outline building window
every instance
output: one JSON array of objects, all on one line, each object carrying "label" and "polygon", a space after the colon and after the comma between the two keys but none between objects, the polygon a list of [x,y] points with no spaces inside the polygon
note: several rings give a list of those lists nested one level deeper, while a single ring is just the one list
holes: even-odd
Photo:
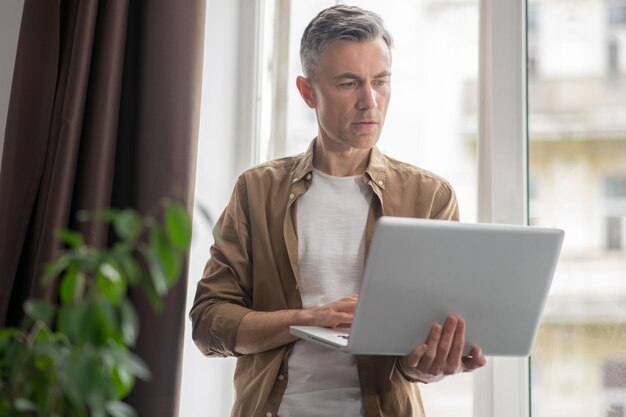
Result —
[{"label": "building window", "polygon": [[616,360],[609,360],[604,363],[603,370],[603,384],[604,388],[611,389],[619,389],[626,390],[626,361]]},{"label": "building window", "polygon": [[608,5],[608,11],[609,25],[614,26],[626,25],[626,4],[622,4],[613,2]]},{"label": "building window", "polygon": [[618,76],[620,72],[619,57],[620,56],[619,43],[617,39],[611,37],[608,42],[608,74],[610,78],[614,78]]},{"label": "building window", "polygon": [[604,362],[602,369],[603,388],[605,401],[604,411],[601,415],[608,417],[626,417],[626,360],[608,360]]},{"label": "building window", "polygon": [[621,217],[610,216],[606,218],[607,235],[606,233],[606,248],[609,250],[620,250],[623,246],[623,239],[622,232],[623,226]]},{"label": "building window", "polygon": [[626,199],[626,176],[613,176],[605,178],[605,183],[604,190],[605,198],[613,200],[614,199]]},{"label": "building window", "polygon": [[626,417],[625,408],[623,405],[612,405],[610,409],[608,411],[607,409],[606,417]]},{"label": "building window", "polygon": [[614,79],[623,74],[626,68],[626,58],[623,53],[626,47],[626,1],[621,1],[612,1],[607,4],[608,29],[607,46],[607,74],[609,78]]},{"label": "building window", "polygon": [[626,176],[611,176],[604,179],[605,217],[605,225],[606,229],[605,238],[605,248],[608,250],[619,250],[626,249]]}]

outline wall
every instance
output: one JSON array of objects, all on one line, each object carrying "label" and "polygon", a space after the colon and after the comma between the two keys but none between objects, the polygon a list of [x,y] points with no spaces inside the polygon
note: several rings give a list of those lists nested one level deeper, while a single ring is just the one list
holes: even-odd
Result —
[{"label": "wall", "polygon": [[[239,159],[236,150],[238,130],[237,120],[238,106],[238,55],[240,32],[240,7],[245,7],[245,1],[229,1],[207,0],[207,4],[200,127],[195,190],[195,202],[193,232],[188,282],[188,296],[186,312],[190,309],[195,293],[197,282],[200,278],[209,255],[209,248],[213,241],[211,225],[201,212],[210,213],[212,222],[216,221],[227,203],[233,188],[237,174],[236,163]],[[190,321],[186,320],[180,405],[180,417],[229,416],[233,398],[232,379],[235,359],[205,358],[192,342]]]},{"label": "wall", "polygon": [[6,121],[15,59],[16,50],[24,0],[9,0],[0,2],[0,164],[2,159],[2,153],[4,142]]}]

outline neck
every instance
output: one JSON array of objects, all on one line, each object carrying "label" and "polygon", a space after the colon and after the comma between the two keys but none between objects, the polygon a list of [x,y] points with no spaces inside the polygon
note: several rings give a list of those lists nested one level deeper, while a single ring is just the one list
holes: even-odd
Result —
[{"label": "neck", "polygon": [[363,174],[368,166],[371,149],[359,149],[350,147],[336,146],[330,145],[318,137],[316,140],[314,153],[313,166],[320,171],[333,176],[354,176]]}]

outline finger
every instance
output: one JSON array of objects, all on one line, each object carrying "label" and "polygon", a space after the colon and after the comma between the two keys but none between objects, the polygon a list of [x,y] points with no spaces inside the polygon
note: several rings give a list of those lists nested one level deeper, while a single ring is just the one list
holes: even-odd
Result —
[{"label": "finger", "polygon": [[457,325],[457,316],[448,316],[444,324],[443,329],[439,343],[436,349],[436,357],[431,368],[431,372],[434,376],[444,372],[447,368],[448,362],[448,358],[453,341],[456,333]]},{"label": "finger", "polygon": [[344,300],[337,302],[332,305],[332,309],[343,312],[355,313],[354,312],[356,308],[356,301],[342,301]]},{"label": "finger", "polygon": [[440,340],[442,331],[442,326],[437,323],[432,326],[428,337],[426,341],[427,348],[426,350],[420,359],[416,367],[419,370],[423,372],[429,372],[432,366],[436,356],[437,350],[438,345]]},{"label": "finger", "polygon": [[420,361],[428,349],[428,345],[426,343],[422,343],[413,350],[406,358],[406,362],[410,367],[415,368],[417,367]]},{"label": "finger", "polygon": [[447,361],[447,366],[444,372],[448,375],[451,375],[459,372],[462,368],[462,357],[465,344],[465,322],[463,318],[456,316],[457,320],[457,324],[454,336],[448,356]]},{"label": "finger", "polygon": [[333,312],[330,317],[331,321],[335,324],[331,327],[336,327],[345,324],[351,324],[353,320],[354,316],[353,314],[346,312]]},{"label": "finger", "polygon": [[473,347],[471,353],[471,355],[463,358],[463,370],[466,372],[472,371],[479,368],[484,366],[486,363],[486,359],[482,352],[482,350],[478,347]]}]

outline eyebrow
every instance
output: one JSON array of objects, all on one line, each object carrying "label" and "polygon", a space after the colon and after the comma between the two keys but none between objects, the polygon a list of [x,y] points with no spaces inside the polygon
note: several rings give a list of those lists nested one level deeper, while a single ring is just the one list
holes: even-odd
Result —
[{"label": "eyebrow", "polygon": [[[333,77],[337,80],[342,79],[352,79],[359,80],[362,78],[357,75],[353,73],[347,72],[346,72]],[[382,78],[391,76],[391,72],[387,71],[383,71],[375,75],[374,78]]]}]

